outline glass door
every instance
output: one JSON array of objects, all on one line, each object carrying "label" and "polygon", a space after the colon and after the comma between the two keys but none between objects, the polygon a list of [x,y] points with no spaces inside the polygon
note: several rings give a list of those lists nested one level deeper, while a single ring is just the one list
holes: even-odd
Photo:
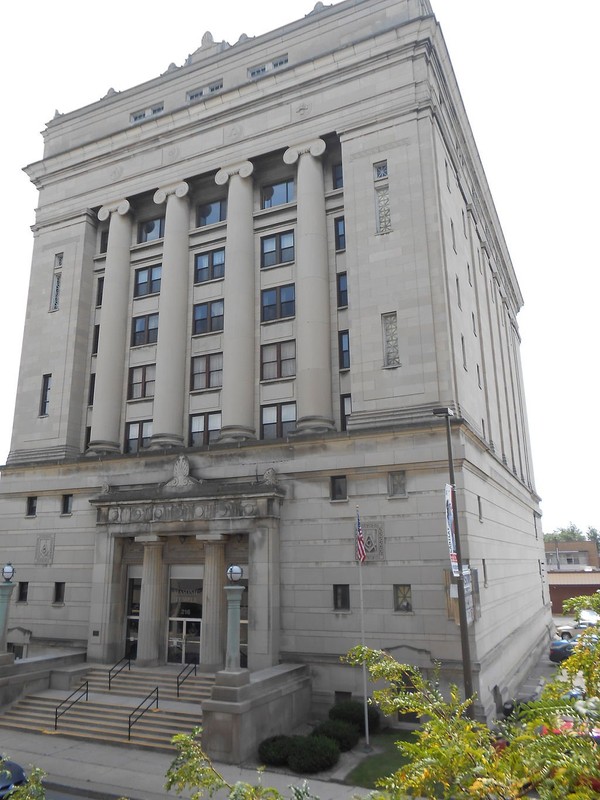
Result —
[{"label": "glass door", "polygon": [[169,592],[169,618],[167,648],[167,661],[171,663],[184,664],[188,663],[199,664],[200,660],[202,609],[202,579],[171,578]]},{"label": "glass door", "polygon": [[128,585],[126,628],[125,657],[135,659],[137,654],[138,635],[141,586],[141,578],[129,578]]}]

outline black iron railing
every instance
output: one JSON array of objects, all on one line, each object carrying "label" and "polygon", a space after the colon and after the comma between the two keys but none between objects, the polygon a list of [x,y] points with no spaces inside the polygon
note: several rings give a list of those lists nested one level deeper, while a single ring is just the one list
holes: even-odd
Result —
[{"label": "black iron railing", "polygon": [[131,658],[125,657],[118,662],[109,670],[108,677],[108,684],[109,692],[111,689],[111,684],[113,679],[123,670],[127,667],[131,671]]},{"label": "black iron railing", "polygon": [[158,710],[159,694],[159,688],[157,685],[136,708],[129,716],[128,731],[128,741],[131,737],[131,730],[134,724],[136,724],[139,720],[152,706],[155,703]]},{"label": "black iron railing", "polygon": [[[87,701],[89,697],[89,692],[88,681],[85,681],[84,683],[56,707],[55,714],[54,729],[57,730],[59,717],[68,711],[71,707],[84,698]],[[71,699],[76,695],[78,695],[75,699]],[[64,709],[63,706],[67,706]]]},{"label": "black iron railing", "polygon": [[197,664],[186,664],[180,672],[177,677],[177,696],[179,699],[180,693],[180,687],[190,675],[196,676],[197,672]]}]

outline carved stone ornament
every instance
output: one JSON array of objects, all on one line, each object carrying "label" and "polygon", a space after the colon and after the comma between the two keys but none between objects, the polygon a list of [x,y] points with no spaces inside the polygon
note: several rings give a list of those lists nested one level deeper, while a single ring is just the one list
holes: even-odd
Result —
[{"label": "carved stone ornament", "polygon": [[39,536],[36,543],[35,561],[36,565],[50,565],[53,563],[54,551],[54,538],[53,534],[48,536]]},{"label": "carved stone ornament", "polygon": [[165,489],[181,488],[199,484],[202,482],[189,475],[190,468],[188,459],[184,455],[180,455],[175,462],[173,470],[173,478],[165,484]]},{"label": "carved stone ornament", "polygon": [[263,482],[270,486],[276,486],[278,482],[277,474],[274,468],[268,468],[265,472],[263,476]]}]

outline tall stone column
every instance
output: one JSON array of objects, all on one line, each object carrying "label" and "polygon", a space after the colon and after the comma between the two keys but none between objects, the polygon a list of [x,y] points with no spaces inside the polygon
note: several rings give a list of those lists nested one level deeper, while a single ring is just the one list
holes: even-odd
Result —
[{"label": "tall stone column", "polygon": [[114,204],[102,207],[97,215],[102,222],[110,217],[108,243],[106,256],[103,298],[96,364],[96,377],[91,435],[89,447],[89,453],[119,452],[121,448],[120,435],[124,370],[127,344],[130,267],[130,251],[132,240],[132,223],[129,203],[126,199]]},{"label": "tall stone column", "polygon": [[223,668],[225,655],[225,647],[226,625],[224,585],[226,580],[225,565],[225,541],[205,541],[204,545],[205,553],[205,563],[203,587],[203,598],[200,669],[209,672],[214,672]]},{"label": "tall stone column", "polygon": [[154,196],[154,203],[161,204],[166,202],[166,206],[159,314],[159,332],[156,354],[156,373],[151,447],[170,447],[184,444],[184,395],[187,351],[186,344],[188,309],[189,255],[189,203],[187,197],[190,188],[184,181],[174,185],[158,189]]},{"label": "tall stone column", "polygon": [[137,655],[136,661],[140,665],[152,666],[162,662],[165,658],[166,638],[166,584],[167,580],[166,567],[163,561],[163,542],[156,536],[138,536],[135,541],[144,543],[143,566],[141,587]]},{"label": "tall stone column", "polygon": [[276,519],[266,520],[250,532],[249,542],[248,565],[249,569],[248,616],[249,620],[248,639],[248,666],[253,671],[276,665],[280,660],[280,540],[279,521]]},{"label": "tall stone column", "polygon": [[297,217],[296,240],[296,331],[298,420],[296,427],[297,433],[312,432],[317,433],[333,429],[331,356],[329,343],[331,339],[327,238],[323,170],[320,158],[327,147],[322,139],[289,148],[283,157],[286,164],[297,164]]},{"label": "tall stone column", "polygon": [[252,162],[245,162],[219,170],[215,178],[216,184],[223,185],[228,184],[227,235],[225,253],[224,297],[225,303],[225,321],[223,337],[223,373],[221,441],[237,441],[255,438],[254,404],[255,388],[255,266],[254,259]]}]

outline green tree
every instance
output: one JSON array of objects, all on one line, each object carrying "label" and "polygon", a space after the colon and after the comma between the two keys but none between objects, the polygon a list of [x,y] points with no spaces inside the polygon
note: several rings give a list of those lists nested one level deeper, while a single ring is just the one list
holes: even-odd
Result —
[{"label": "green tree", "polygon": [[582,530],[577,527],[572,521],[571,523],[566,527],[556,529],[552,532],[544,535],[544,541],[548,542],[569,541],[582,541],[586,540],[586,537]]}]

